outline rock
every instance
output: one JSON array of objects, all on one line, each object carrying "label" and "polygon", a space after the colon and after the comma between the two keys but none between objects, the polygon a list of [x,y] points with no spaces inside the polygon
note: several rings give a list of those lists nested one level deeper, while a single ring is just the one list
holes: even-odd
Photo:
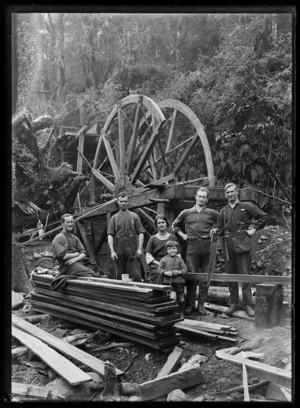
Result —
[{"label": "rock", "polygon": [[86,373],[92,377],[92,381],[85,382],[80,384],[76,386],[72,386],[66,381],[62,378],[58,377],[52,381],[46,384],[45,387],[50,390],[55,394],[65,397],[68,401],[68,397],[72,397],[72,401],[76,396],[79,401],[84,400],[86,401],[90,399],[92,394],[98,390],[99,391],[103,390],[104,386],[103,379],[97,373],[91,372]]},{"label": "rock", "polygon": [[151,353],[149,353],[145,355],[144,358],[149,364],[150,361]]},{"label": "rock", "polygon": [[207,361],[207,357],[203,356],[199,354],[196,354],[189,359],[187,363],[183,364],[178,371],[179,372],[183,371],[187,369],[195,368],[200,366],[200,364]]},{"label": "rock", "polygon": [[130,397],[126,400],[129,401],[143,401],[141,397],[134,395]]},{"label": "rock", "polygon": [[52,334],[60,338],[65,336],[67,332],[67,331],[68,330],[64,329],[57,328]]},{"label": "rock", "polygon": [[261,235],[260,238],[260,240],[264,241],[268,239],[268,236],[266,235]]},{"label": "rock", "polygon": [[180,389],[175,389],[169,393],[167,397],[167,401],[186,401],[187,399],[187,397],[185,393]]},{"label": "rock", "polygon": [[24,299],[23,293],[16,292],[12,291],[12,309],[14,310],[20,308],[23,303]]}]

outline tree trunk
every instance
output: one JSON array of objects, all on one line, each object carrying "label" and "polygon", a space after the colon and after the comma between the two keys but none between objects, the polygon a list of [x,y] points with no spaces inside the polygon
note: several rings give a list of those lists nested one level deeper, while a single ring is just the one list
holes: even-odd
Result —
[{"label": "tree trunk", "polygon": [[12,37],[12,41],[11,45],[12,49],[12,62],[11,60],[12,66],[11,72],[12,74],[12,113],[13,115],[16,111],[17,107],[17,91],[18,71],[17,50],[17,17],[15,13],[11,13]]},{"label": "tree trunk", "polygon": [[23,257],[21,245],[13,241],[12,244],[12,266],[11,270],[12,274],[11,279],[12,277],[12,290],[16,292],[21,292],[27,294],[33,289],[32,285],[29,278],[29,273],[27,270]]}]

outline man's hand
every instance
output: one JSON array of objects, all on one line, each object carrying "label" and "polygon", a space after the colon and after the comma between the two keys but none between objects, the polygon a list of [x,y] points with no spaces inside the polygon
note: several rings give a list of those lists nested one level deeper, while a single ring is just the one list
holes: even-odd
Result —
[{"label": "man's hand", "polygon": [[163,274],[166,276],[172,277],[173,276],[173,272],[171,271],[165,271]]},{"label": "man's hand", "polygon": [[173,272],[173,276],[176,276],[181,274],[181,271],[179,270],[174,270]]},{"label": "man's hand", "polygon": [[139,248],[137,250],[137,257],[140,258],[142,256],[143,252],[143,250]]},{"label": "man's hand", "polygon": [[184,232],[179,232],[178,235],[180,235],[183,240],[186,241],[187,241],[187,236],[188,238],[187,234],[183,233]]},{"label": "man's hand", "polygon": [[77,257],[75,257],[70,259],[69,259],[65,261],[65,264],[69,266],[75,263],[76,261],[77,263]]},{"label": "man's hand", "polygon": [[112,251],[111,254],[111,259],[114,261],[118,260],[118,257],[115,251]]},{"label": "man's hand", "polygon": [[256,231],[256,229],[255,228],[251,228],[247,230],[246,231],[249,236],[250,236],[254,235]]}]

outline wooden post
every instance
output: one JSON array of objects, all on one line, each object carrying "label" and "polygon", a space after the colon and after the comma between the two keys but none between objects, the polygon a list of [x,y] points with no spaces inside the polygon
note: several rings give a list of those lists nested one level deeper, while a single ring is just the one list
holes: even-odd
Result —
[{"label": "wooden post", "polygon": [[283,303],[283,289],[282,285],[274,284],[268,284],[265,283],[261,284],[256,284],[256,293],[255,316],[255,327],[260,328],[270,328],[279,325],[282,313]]},{"label": "wooden post", "polygon": [[169,206],[162,202],[158,202],[157,205],[157,213],[159,214],[163,214],[167,217],[169,224],[169,228],[170,228],[174,220],[174,215],[172,210]]}]

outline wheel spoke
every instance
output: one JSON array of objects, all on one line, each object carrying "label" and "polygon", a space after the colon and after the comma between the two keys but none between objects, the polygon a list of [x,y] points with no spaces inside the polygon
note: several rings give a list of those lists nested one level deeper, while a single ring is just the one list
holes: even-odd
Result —
[{"label": "wheel spoke", "polygon": [[171,116],[171,123],[168,138],[166,146],[166,151],[164,152],[168,152],[170,149],[170,148],[173,138],[174,127],[176,119],[177,113],[177,109],[174,109],[174,110]]},{"label": "wheel spoke", "polygon": [[132,175],[131,180],[132,184],[135,182],[139,175],[145,163],[149,157],[151,153],[153,147],[159,136],[159,131],[163,123],[162,121],[154,130],[146,148],[143,153],[137,165],[133,174]]},{"label": "wheel spoke", "polygon": [[116,179],[120,177],[120,172],[115,159],[111,146],[107,138],[104,135],[103,140],[106,150],[112,169],[113,173]]},{"label": "wheel spoke", "polygon": [[128,160],[127,161],[127,175],[129,175],[130,174],[133,156],[133,152],[135,145],[136,147],[136,142],[138,135],[138,128],[140,112],[140,102],[139,102],[136,109],[134,123],[132,132],[127,151]]},{"label": "wheel spoke", "polygon": [[187,157],[199,139],[197,131],[192,138],[190,142],[181,156],[180,159],[173,170],[173,174],[176,176],[180,169],[180,168],[184,162],[185,162]]},{"label": "wheel spoke", "polygon": [[91,169],[92,172],[95,177],[100,181],[112,192],[114,192],[115,188],[114,184],[112,183],[97,170],[95,169]]},{"label": "wheel spoke", "polygon": [[119,152],[120,174],[123,175],[124,175],[125,171],[125,159],[126,161],[125,152],[125,146],[124,133],[124,129],[123,116],[121,108],[119,108],[118,113],[119,136]]}]

